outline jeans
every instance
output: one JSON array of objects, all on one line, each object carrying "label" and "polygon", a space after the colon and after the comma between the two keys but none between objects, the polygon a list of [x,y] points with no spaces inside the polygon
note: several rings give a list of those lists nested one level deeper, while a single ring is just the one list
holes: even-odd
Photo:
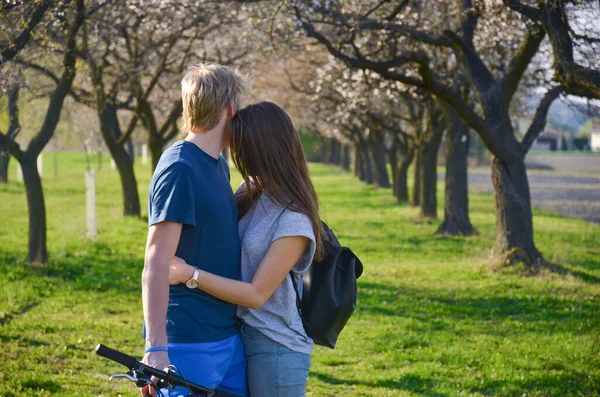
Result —
[{"label": "jeans", "polygon": [[245,324],[241,326],[241,335],[246,355],[248,384],[250,397],[305,397],[307,381],[311,363],[311,355],[294,351],[268,338],[257,330]]}]

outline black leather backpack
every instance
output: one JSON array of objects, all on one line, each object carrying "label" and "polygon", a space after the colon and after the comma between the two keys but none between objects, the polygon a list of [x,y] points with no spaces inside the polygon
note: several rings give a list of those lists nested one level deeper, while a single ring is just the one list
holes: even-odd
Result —
[{"label": "black leather backpack", "polygon": [[314,260],[310,267],[303,275],[303,290],[301,299],[296,279],[291,271],[290,275],[296,292],[296,302],[306,333],[316,343],[333,349],[340,333],[355,310],[357,298],[357,279],[362,275],[363,269],[362,263],[350,249],[341,245],[333,232],[326,224],[322,222],[324,237],[324,255],[321,261]]}]

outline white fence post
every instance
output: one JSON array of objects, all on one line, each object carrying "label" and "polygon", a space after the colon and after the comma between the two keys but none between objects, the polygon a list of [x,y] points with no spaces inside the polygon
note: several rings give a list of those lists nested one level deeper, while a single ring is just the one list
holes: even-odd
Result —
[{"label": "white fence post", "polygon": [[96,194],[95,173],[94,169],[86,172],[86,214],[87,236],[89,238],[95,238],[97,235],[97,222],[96,199]]},{"label": "white fence post", "polygon": [[37,168],[40,178],[44,177],[43,176],[43,155],[41,152],[37,158]]},{"label": "white fence post", "polygon": [[20,165],[20,163],[16,162],[17,170],[17,176],[16,177],[18,182],[22,182],[23,180],[23,176],[22,169]]},{"label": "white fence post", "polygon": [[116,168],[116,164],[113,158],[112,160],[111,158],[110,165],[111,170],[115,170]]},{"label": "white fence post", "polygon": [[142,147],[142,164],[145,165],[147,164],[148,158],[148,146],[147,144],[143,144]]}]

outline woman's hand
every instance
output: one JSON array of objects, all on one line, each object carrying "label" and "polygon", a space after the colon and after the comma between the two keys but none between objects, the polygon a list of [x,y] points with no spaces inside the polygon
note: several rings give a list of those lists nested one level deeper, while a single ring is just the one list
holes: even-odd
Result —
[{"label": "woman's hand", "polygon": [[172,285],[178,284],[185,283],[193,277],[194,267],[188,264],[182,259],[176,256],[172,260],[170,264],[169,275],[169,284]]}]

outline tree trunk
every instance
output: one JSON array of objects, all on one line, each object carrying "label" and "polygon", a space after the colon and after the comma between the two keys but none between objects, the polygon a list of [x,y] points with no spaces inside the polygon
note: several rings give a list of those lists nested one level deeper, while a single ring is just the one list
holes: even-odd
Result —
[{"label": "tree trunk", "polygon": [[340,145],[338,141],[334,139],[328,139],[329,143],[329,147],[328,162],[330,164],[338,165],[340,162]]},{"label": "tree trunk", "polygon": [[134,164],[135,160],[135,150],[132,139],[131,138],[127,140],[125,148],[127,154],[129,158],[131,163]]},{"label": "tree trunk", "polygon": [[437,158],[440,144],[446,124],[442,117],[442,108],[436,103],[432,102],[428,104],[427,119],[427,128],[423,137],[421,151],[420,155],[421,159],[420,186],[420,211],[419,216],[424,218],[437,219]]},{"label": "tree trunk", "polygon": [[330,157],[330,143],[328,138],[323,137],[322,140],[322,144],[320,149],[321,155],[322,163],[327,164],[329,163]]},{"label": "tree trunk", "polygon": [[28,250],[27,261],[37,263],[47,263],[48,259],[46,241],[46,218],[45,205],[41,179],[37,169],[36,157],[26,155],[21,164],[26,193],[28,207],[29,223]]},{"label": "tree trunk", "polygon": [[467,126],[459,119],[454,110],[445,107],[445,112],[449,121],[449,129],[446,141],[446,164],[444,210],[444,220],[437,230],[435,234],[460,235],[469,236],[477,233],[470,221],[469,216],[468,193],[468,178],[467,159],[470,142],[470,132]]},{"label": "tree trunk", "polygon": [[347,171],[351,171],[351,148],[349,144],[345,144],[343,145],[342,154],[342,168]]},{"label": "tree trunk", "polygon": [[378,144],[373,142],[368,142],[369,149],[374,165],[374,178],[377,186],[384,188],[389,188],[391,186],[387,169],[385,152],[382,147]]},{"label": "tree trunk", "polygon": [[395,145],[389,150],[388,151],[388,157],[390,164],[391,171],[392,187],[392,192],[395,197],[396,195],[396,186],[397,173],[398,163],[398,149],[396,145]]},{"label": "tree trunk", "polygon": [[149,147],[151,158],[151,162],[152,166],[151,171],[153,173],[157,166],[163,151],[163,143],[160,139],[154,138],[153,139],[151,134],[148,141],[149,143]]},{"label": "tree trunk", "polygon": [[437,219],[437,156],[439,145],[432,142],[426,144],[420,155],[421,161],[421,170],[419,183],[421,196],[419,217],[434,219]]},{"label": "tree trunk", "polygon": [[413,160],[414,156],[414,148],[408,148],[406,154],[398,157],[395,177],[394,182],[394,194],[398,202],[398,203],[409,202],[408,177],[408,170]]},{"label": "tree trunk", "polygon": [[362,166],[364,174],[361,175],[364,176],[364,179],[361,176],[361,180],[363,180],[368,184],[374,184],[374,176],[371,157],[369,146],[365,140],[361,138],[360,142],[361,148]]},{"label": "tree trunk", "polygon": [[123,212],[124,216],[132,216],[139,217],[141,214],[139,197],[137,187],[137,183],[131,159],[125,151],[123,154],[113,154],[113,157],[120,176],[123,194]]},{"label": "tree trunk", "polygon": [[535,266],[539,265],[543,259],[534,242],[533,233],[533,226],[529,185],[524,161],[513,160],[510,165],[495,158],[492,163],[492,177],[496,207],[496,254],[506,255],[506,262],[510,263],[514,260],[523,261],[530,265]]},{"label": "tree trunk", "polygon": [[366,164],[364,156],[364,153],[361,146],[360,159],[360,163],[359,180],[362,181],[367,181]]},{"label": "tree trunk", "polygon": [[116,110],[113,106],[106,104],[104,111],[100,111],[101,130],[107,146],[118,170],[121,182],[123,199],[123,214],[126,216],[140,216],[140,205],[136,179],[132,162],[125,148],[118,143],[118,139],[121,135]]},{"label": "tree trunk", "polygon": [[362,177],[362,171],[363,167],[362,164],[362,160],[361,147],[359,143],[356,143],[354,147],[355,156],[354,157],[355,162],[354,163],[354,175],[361,180],[363,180]]},{"label": "tree trunk", "polygon": [[9,166],[10,154],[7,152],[2,151],[1,153],[0,151],[0,183],[7,183],[8,181],[8,170]]},{"label": "tree trunk", "polygon": [[416,207],[420,206],[421,200],[421,184],[420,184],[422,168],[422,153],[420,148],[415,148],[414,163],[413,191],[411,203],[412,207]]}]

